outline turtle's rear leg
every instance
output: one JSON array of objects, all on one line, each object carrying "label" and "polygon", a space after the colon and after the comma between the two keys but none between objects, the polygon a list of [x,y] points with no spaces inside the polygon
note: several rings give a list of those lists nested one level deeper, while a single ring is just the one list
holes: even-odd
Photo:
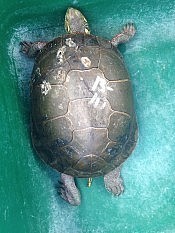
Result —
[{"label": "turtle's rear leg", "polygon": [[81,198],[80,193],[78,189],[75,184],[74,177],[73,177],[69,175],[67,175],[63,173],[61,173],[60,190],[60,196],[66,201],[72,205],[79,206],[81,202]]},{"label": "turtle's rear leg", "polygon": [[42,41],[32,42],[23,41],[21,42],[20,43],[21,48],[20,51],[25,54],[29,57],[35,57],[38,53],[47,43],[48,42],[40,42]]},{"label": "turtle's rear leg", "polygon": [[124,191],[123,182],[122,178],[120,176],[121,166],[118,167],[104,176],[104,180],[105,186],[107,190],[107,191],[111,192],[116,196],[118,196]]},{"label": "turtle's rear leg", "polygon": [[124,43],[128,41],[135,35],[136,31],[136,29],[133,23],[127,23],[123,28],[123,30],[118,34],[112,38],[111,43],[115,46],[116,46],[121,43]]}]

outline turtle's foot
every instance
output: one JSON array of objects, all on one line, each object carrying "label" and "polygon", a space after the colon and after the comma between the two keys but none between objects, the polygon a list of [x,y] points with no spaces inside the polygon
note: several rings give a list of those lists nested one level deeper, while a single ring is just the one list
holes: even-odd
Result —
[{"label": "turtle's foot", "polygon": [[29,57],[35,57],[41,49],[45,46],[47,42],[39,42],[41,41],[36,42],[32,42],[22,41],[24,42],[20,42],[21,49],[20,50],[21,52],[25,54]]},{"label": "turtle's foot", "polygon": [[74,178],[72,176],[68,175],[62,173],[61,176],[61,181],[59,182],[60,184],[60,196],[66,201],[72,205],[79,206],[81,202],[81,198],[80,193],[78,189],[75,184]]},{"label": "turtle's foot", "polygon": [[118,196],[124,191],[123,182],[122,178],[120,177],[120,173],[121,167],[119,167],[115,169],[104,176],[104,180],[105,186],[107,190],[108,191],[113,193],[113,195]]},{"label": "turtle's foot", "polygon": [[136,31],[136,29],[133,23],[127,23],[124,27],[122,31],[120,32],[122,33],[117,34],[111,41],[111,43],[115,46],[116,46],[121,43],[124,43],[128,41],[135,35]]}]

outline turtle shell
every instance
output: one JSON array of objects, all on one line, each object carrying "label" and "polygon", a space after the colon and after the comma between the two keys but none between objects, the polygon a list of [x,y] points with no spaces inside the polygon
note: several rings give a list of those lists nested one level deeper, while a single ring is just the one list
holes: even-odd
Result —
[{"label": "turtle shell", "polygon": [[120,165],[131,153],[135,146],[137,138],[137,126],[133,106],[133,102],[131,85],[128,73],[124,65],[122,57],[118,50],[107,40],[91,35],[78,34],[74,35],[69,34],[57,38],[47,44],[37,57],[33,70],[31,86],[32,112],[32,137],[34,146],[42,160],[60,172],[78,177],[91,177],[104,175]]}]

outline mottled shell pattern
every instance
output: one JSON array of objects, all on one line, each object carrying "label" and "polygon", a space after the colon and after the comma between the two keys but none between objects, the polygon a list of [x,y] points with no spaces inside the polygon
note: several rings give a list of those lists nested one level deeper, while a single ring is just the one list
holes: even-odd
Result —
[{"label": "mottled shell pattern", "polygon": [[31,88],[32,110],[32,131],[33,143],[42,160],[60,172],[77,177],[91,177],[104,175],[120,165],[130,154],[134,148],[136,142],[137,128],[133,106],[133,102],[131,85],[128,73],[124,65],[123,60],[118,50],[108,41],[92,35],[82,34],[68,34],[57,38],[47,44],[36,59],[32,77]]}]

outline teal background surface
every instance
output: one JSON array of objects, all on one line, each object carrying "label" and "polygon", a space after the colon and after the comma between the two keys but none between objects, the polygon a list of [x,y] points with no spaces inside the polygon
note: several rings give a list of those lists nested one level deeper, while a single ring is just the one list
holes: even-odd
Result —
[{"label": "teal background surface", "polygon": [[[175,113],[175,1],[169,0],[131,0],[102,0],[75,0],[69,1],[53,0],[49,2],[44,0],[19,1],[15,0],[9,2],[0,0],[0,109],[0,233],[175,233]],[[125,163],[121,172],[125,183],[125,193],[116,199],[105,190],[102,177],[94,179],[92,187],[87,189],[87,180],[78,178],[77,183],[82,195],[82,204],[78,207],[73,207],[64,202],[57,194],[56,186],[59,174],[50,169],[38,159],[32,148],[30,139],[29,106],[29,82],[33,64],[32,60],[28,59],[19,53],[19,42],[23,40],[49,40],[64,32],[64,15],[66,10],[70,5],[81,10],[88,19],[92,33],[110,39],[118,32],[126,22],[135,22],[137,29],[137,34],[131,42],[119,47],[122,53],[131,76],[135,101],[135,105],[139,127],[139,141],[133,154]]]}]

